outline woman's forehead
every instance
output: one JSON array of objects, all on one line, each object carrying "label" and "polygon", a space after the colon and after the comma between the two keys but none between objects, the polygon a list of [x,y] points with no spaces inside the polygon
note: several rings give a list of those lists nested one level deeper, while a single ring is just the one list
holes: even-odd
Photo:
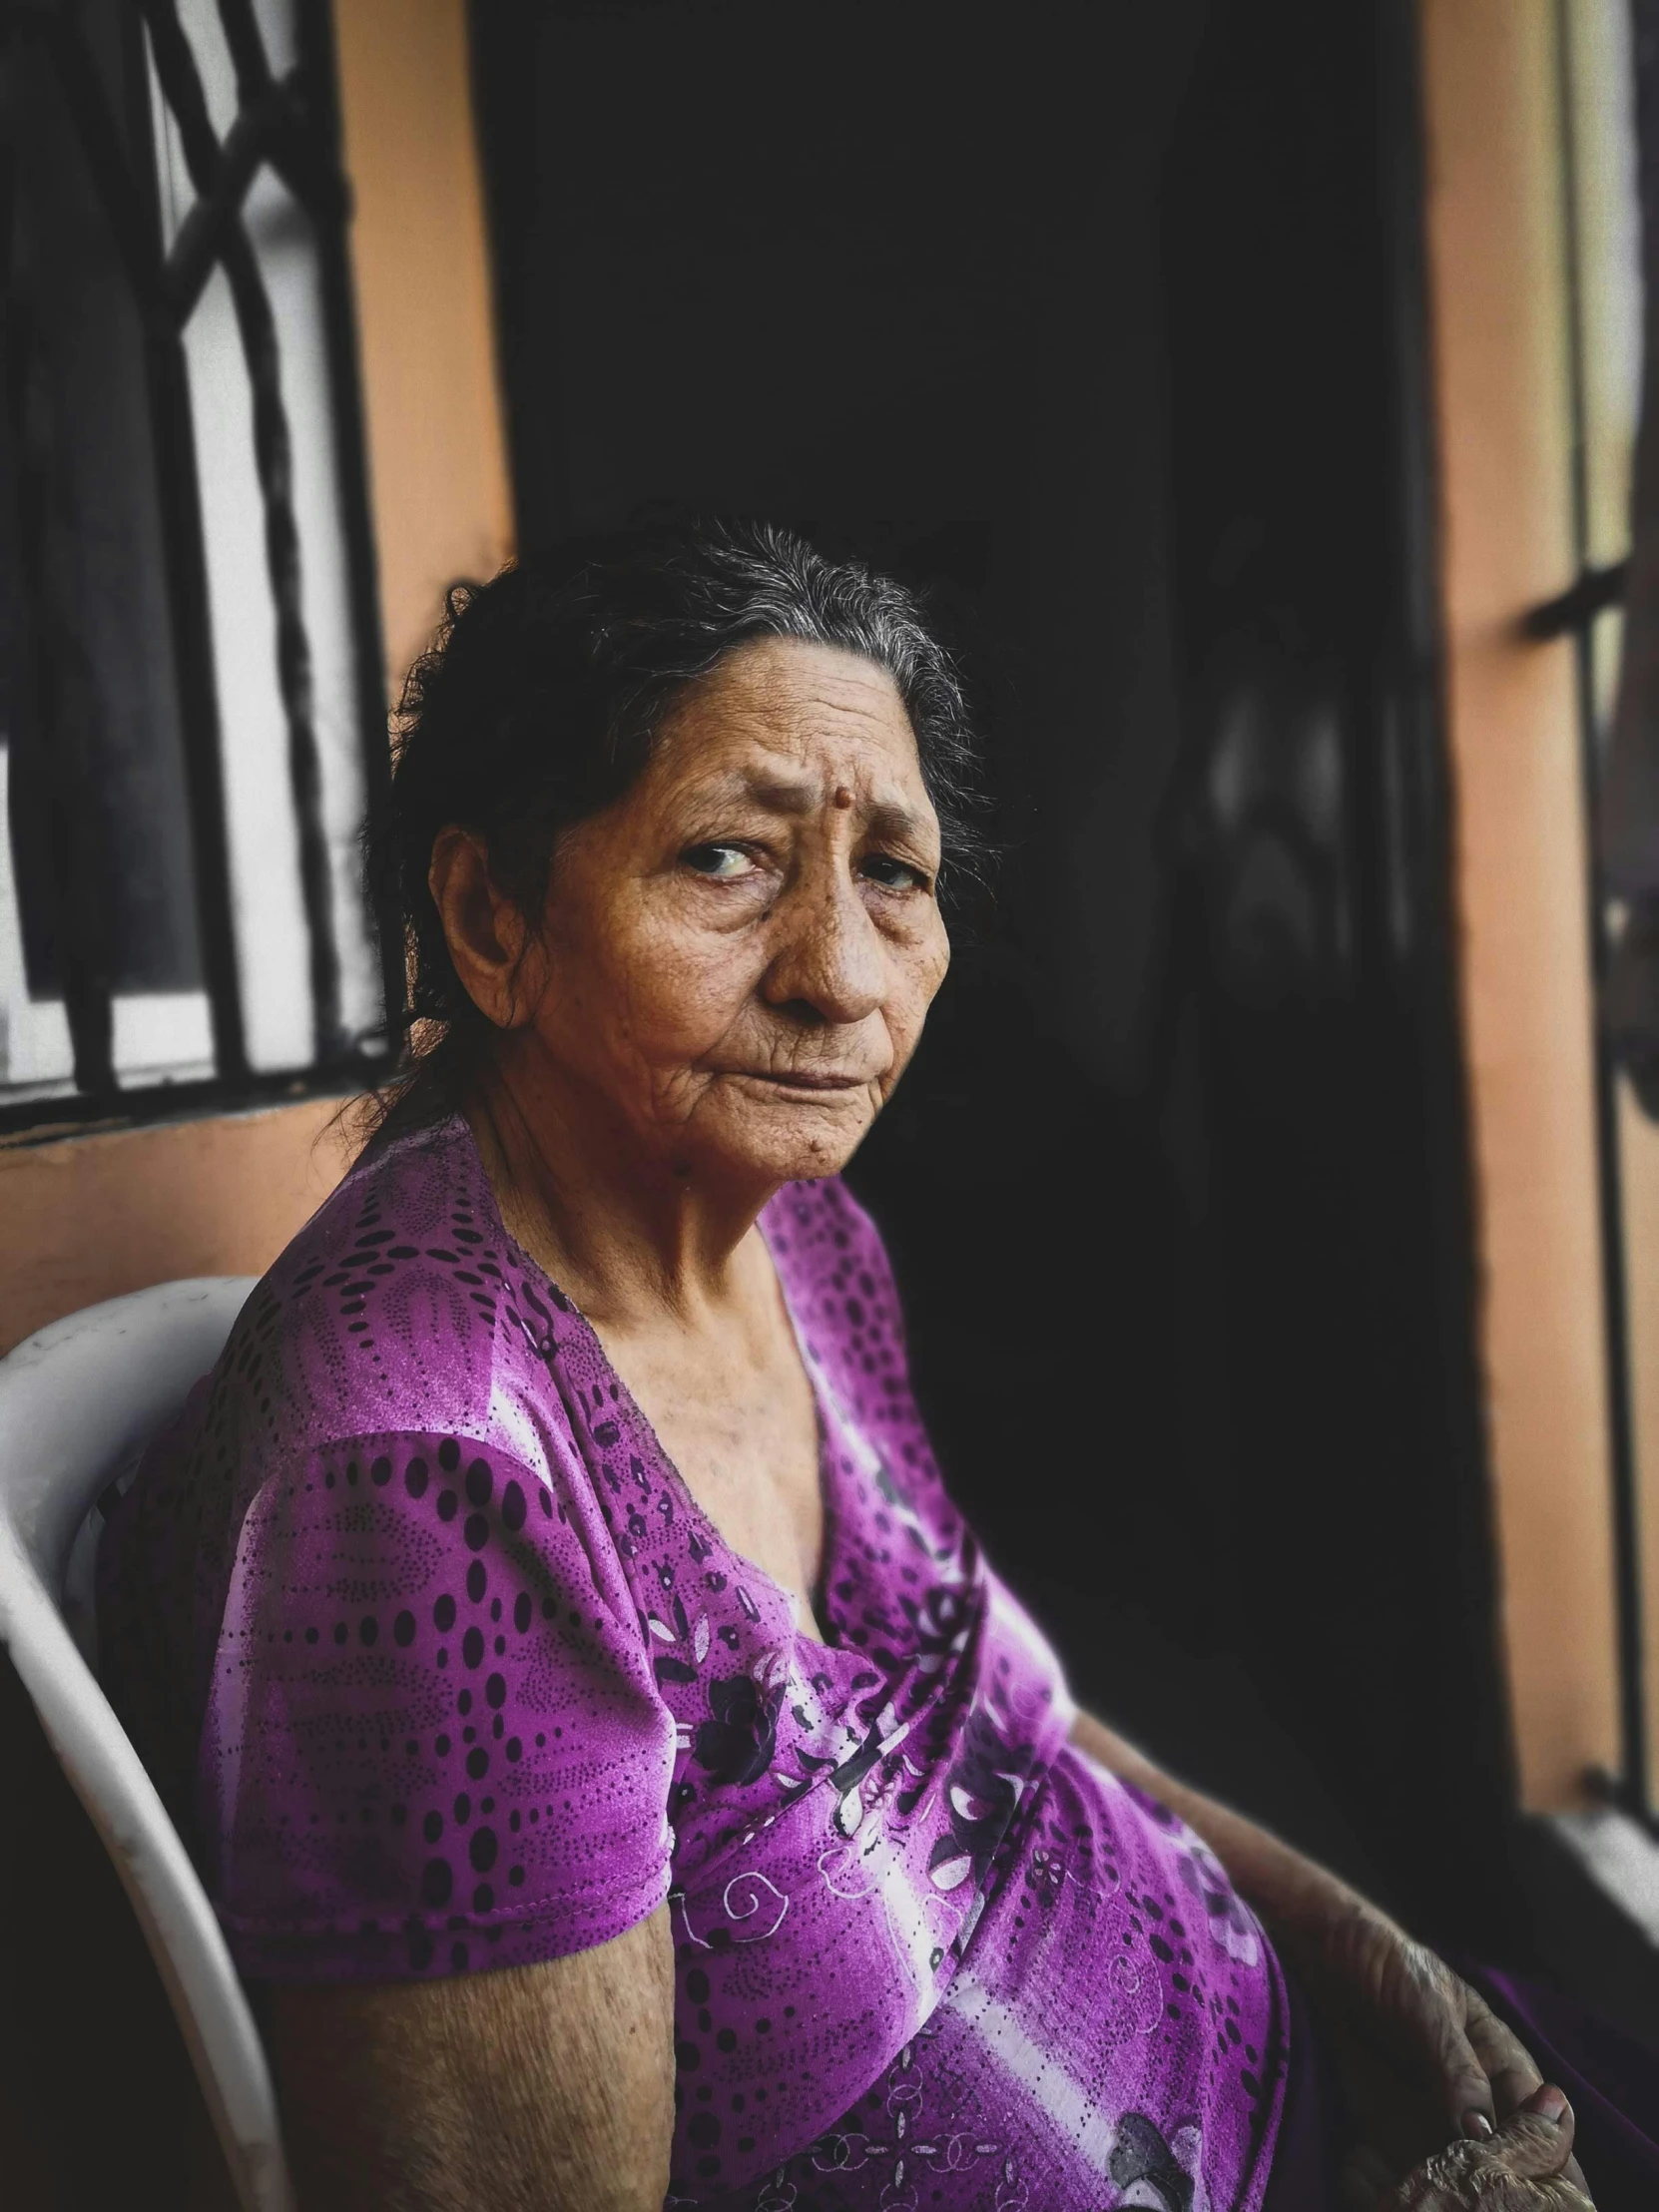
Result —
[{"label": "woman's forehead", "polygon": [[850,812],[877,836],[927,842],[937,837],[938,822],[919,778],[911,785],[867,767],[845,763],[830,766],[773,756],[759,755],[752,769],[715,767],[673,788],[695,807],[755,810],[785,818],[807,819],[828,807]]},{"label": "woman's forehead", "polygon": [[895,685],[885,669],[850,651],[770,638],[739,649],[687,694],[664,724],[654,769],[674,784],[743,787],[788,811],[829,800],[828,784],[850,784],[857,800],[890,799],[927,807],[913,731]]}]

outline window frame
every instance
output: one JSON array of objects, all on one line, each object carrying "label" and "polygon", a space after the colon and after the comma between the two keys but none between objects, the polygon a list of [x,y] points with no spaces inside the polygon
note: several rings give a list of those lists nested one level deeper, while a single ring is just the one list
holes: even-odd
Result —
[{"label": "window frame", "polygon": [[[348,247],[351,196],[344,176],[333,25],[328,0],[295,0],[296,66],[274,72],[251,0],[217,0],[219,21],[236,76],[238,113],[222,137],[210,118],[199,69],[173,0],[135,0],[120,20],[130,68],[150,66],[182,144],[196,200],[166,246],[148,111],[118,120],[79,24],[69,11],[43,6],[10,11],[0,38],[0,64],[28,42],[54,78],[145,326],[149,410],[156,457],[202,966],[215,1066],[210,1078],[124,1085],[112,1064],[112,990],[76,940],[77,912],[86,910],[86,838],[63,839],[68,865],[56,872],[54,925],[74,1063],[73,1092],[0,1099],[0,1142],[43,1141],[80,1129],[144,1123],[369,1088],[385,1079],[391,1061],[340,1020],[340,959],[322,818],[320,759],[307,682],[308,647],[298,592],[297,532],[288,479],[289,433],[279,379],[279,331],[242,214],[253,181],[269,166],[305,214],[314,241],[355,678],[351,710],[367,801],[384,792],[390,771],[379,603]],[[255,404],[254,444],[262,496],[308,959],[313,1051],[302,1066],[255,1069],[247,1048],[206,556],[184,337],[191,315],[216,268],[228,277]],[[53,742],[54,676],[47,611],[38,604],[20,610],[35,713],[61,770],[52,798],[61,821],[85,818],[87,765]],[[405,1000],[401,929],[375,915],[380,993],[392,1035]],[[27,329],[8,332],[7,395],[15,412],[27,365]],[[27,541],[31,498],[20,496],[25,569],[39,575]]]}]

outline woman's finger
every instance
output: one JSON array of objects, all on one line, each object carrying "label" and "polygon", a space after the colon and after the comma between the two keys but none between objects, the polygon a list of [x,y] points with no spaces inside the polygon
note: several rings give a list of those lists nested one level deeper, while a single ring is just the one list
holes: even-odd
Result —
[{"label": "woman's finger", "polygon": [[[1470,2007],[1465,2031],[1491,2082],[1499,2119],[1518,2109],[1540,2086],[1543,2078],[1535,2060],[1509,2026],[1488,2007],[1477,1991],[1465,1984]],[[1559,2178],[1588,2197],[1588,2184],[1575,2156],[1568,2155]],[[1464,2132],[1479,2138],[1482,2128],[1465,2127]]]},{"label": "woman's finger", "polygon": [[[1488,2140],[1502,2117],[1538,2082],[1536,2070],[1525,2081],[1507,2077],[1516,2057],[1526,2057],[1488,2008],[1437,1954],[1420,1944],[1400,1940],[1392,1953],[1391,2002],[1395,2033],[1407,2047],[1415,2045],[1415,2071],[1436,2108],[1439,2124],[1455,2137]],[[1501,2095],[1492,2077],[1493,2064],[1506,2078]],[[1476,2047],[1476,2029],[1484,2047]]]},{"label": "woman's finger", "polygon": [[1425,2021],[1445,2115],[1453,2135],[1479,2140],[1491,2140],[1502,2117],[1514,2109],[1521,2099],[1499,2100],[1487,2067],[1456,2010],[1448,2003],[1436,2006]]},{"label": "woman's finger", "polygon": [[[1571,2155],[1574,2125],[1570,2104],[1558,2088],[1544,2084],[1500,2124],[1490,2141],[1458,2140],[1428,2159],[1403,2181],[1388,2203],[1391,2212],[1478,2212],[1481,2205],[1500,2206],[1511,2201],[1503,2183],[1533,2184],[1538,2204],[1563,2212],[1583,2212],[1589,2201],[1559,2178]],[[1531,2202],[1531,2192],[1523,2192],[1514,2202]]]},{"label": "woman's finger", "polygon": [[1575,2115],[1563,2091],[1551,2084],[1540,2084],[1501,2124],[1491,2142],[1483,2147],[1481,2154],[1489,2164],[1518,2178],[1543,2179],[1559,2173],[1571,2156],[1575,2131]]},{"label": "woman's finger", "polygon": [[1540,2069],[1512,2029],[1490,2009],[1478,1992],[1465,1984],[1465,2035],[1491,2085],[1497,2120],[1517,2109],[1542,2081]]}]

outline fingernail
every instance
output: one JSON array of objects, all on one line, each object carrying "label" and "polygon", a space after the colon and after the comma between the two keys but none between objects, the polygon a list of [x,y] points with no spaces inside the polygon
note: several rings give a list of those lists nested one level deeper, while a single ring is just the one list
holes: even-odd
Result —
[{"label": "fingernail", "polygon": [[1494,2133],[1493,2123],[1485,2113],[1477,2109],[1470,2109],[1462,2117],[1462,2130],[1465,2137],[1480,2140],[1489,2139]]},{"label": "fingernail", "polygon": [[1524,2109],[1558,2126],[1569,2109],[1568,2099],[1560,2089],[1550,2084],[1542,2084],[1525,2100]]}]

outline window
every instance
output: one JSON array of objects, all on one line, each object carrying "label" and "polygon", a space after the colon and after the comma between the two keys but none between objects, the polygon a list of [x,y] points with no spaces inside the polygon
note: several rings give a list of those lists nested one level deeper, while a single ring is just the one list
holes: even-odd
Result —
[{"label": "window", "polygon": [[[1575,659],[1579,751],[1588,825],[1595,825],[1605,773],[1622,657],[1633,471],[1642,374],[1642,281],[1636,122],[1636,64],[1626,0],[1555,0],[1554,19],[1560,137],[1571,469],[1570,501],[1577,577],[1560,597],[1532,611],[1525,626],[1538,641],[1559,640]],[[1592,827],[1586,849],[1586,891],[1597,1011],[1594,1074],[1618,1626],[1621,1772],[1612,1786],[1627,1810],[1652,1823],[1659,1709],[1652,1642],[1659,1621],[1659,1557],[1644,1560],[1644,1524],[1659,1517],[1659,1131],[1645,1117],[1611,1050],[1605,989],[1625,910],[1609,892]]]},{"label": "window", "polygon": [[87,0],[80,8],[14,8],[4,31],[7,329],[0,431],[0,1125],[15,1129],[357,1085],[383,1065],[387,979],[361,889],[356,835],[370,782],[386,773],[384,699],[357,399],[328,10],[315,0]]}]

